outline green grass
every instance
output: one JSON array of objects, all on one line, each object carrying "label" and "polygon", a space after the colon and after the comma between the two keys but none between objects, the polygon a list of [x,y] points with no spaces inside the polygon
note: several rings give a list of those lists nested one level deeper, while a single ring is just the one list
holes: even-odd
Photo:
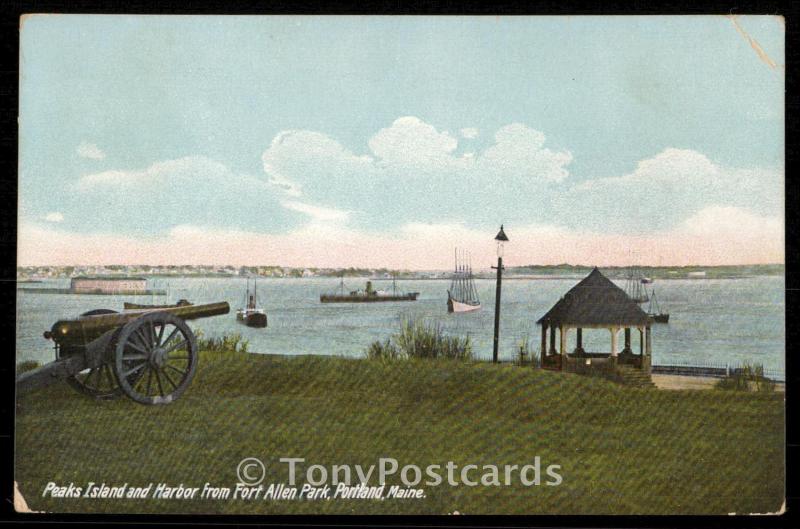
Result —
[{"label": "green grass", "polygon": [[[290,358],[204,352],[196,378],[182,398],[167,407],[144,407],[127,400],[91,401],[62,383],[22,397],[17,405],[16,480],[31,509],[62,512],[289,513],[423,513],[714,514],[778,511],[784,495],[784,403],[781,395],[719,391],[667,391],[624,387],[601,379],[506,365],[430,360],[395,362],[315,357]],[[377,464],[379,457],[392,457],[404,464],[522,464],[531,463],[538,454],[544,465],[561,464],[561,486],[425,487],[425,500],[344,501],[217,501],[49,499],[41,496],[47,481],[84,486],[89,481],[140,486],[159,481],[203,487],[204,482],[231,487],[236,483],[236,466],[243,457],[256,456],[267,462],[267,483],[286,480],[285,468],[277,463],[278,457],[305,457],[309,464]]]}]

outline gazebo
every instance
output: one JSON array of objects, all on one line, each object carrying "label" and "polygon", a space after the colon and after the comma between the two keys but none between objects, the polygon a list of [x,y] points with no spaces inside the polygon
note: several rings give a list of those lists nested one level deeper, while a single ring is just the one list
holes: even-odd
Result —
[{"label": "gazebo", "polygon": [[[612,367],[623,363],[650,372],[651,340],[650,321],[648,315],[625,292],[606,277],[595,267],[590,274],[567,292],[537,323],[542,326],[541,339],[541,353],[542,367],[566,370],[584,370],[593,366],[603,366]],[[583,349],[583,329],[604,329],[610,332],[610,346],[608,352],[588,352]],[[639,355],[634,354],[631,345],[631,329],[639,330]],[[576,330],[576,346],[572,352],[568,347],[570,330]],[[624,347],[618,352],[618,334],[624,330]],[[556,349],[557,334],[559,339],[558,349]],[[549,349],[547,336],[549,330]]]}]

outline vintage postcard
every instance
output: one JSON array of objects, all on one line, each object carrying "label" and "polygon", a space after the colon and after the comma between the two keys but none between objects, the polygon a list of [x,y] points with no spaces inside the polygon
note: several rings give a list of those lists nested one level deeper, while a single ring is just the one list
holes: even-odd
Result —
[{"label": "vintage postcard", "polygon": [[16,340],[15,505],[18,512],[253,514],[779,514],[785,510],[784,19],[776,16],[105,16],[30,14],[20,20],[19,184]]}]

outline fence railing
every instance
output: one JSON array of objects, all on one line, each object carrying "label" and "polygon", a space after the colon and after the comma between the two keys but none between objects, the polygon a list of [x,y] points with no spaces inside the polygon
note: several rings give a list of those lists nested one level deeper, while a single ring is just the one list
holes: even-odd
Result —
[{"label": "fence railing", "polygon": [[[720,378],[737,374],[745,369],[745,364],[708,363],[696,362],[686,362],[674,361],[667,364],[653,364],[651,367],[651,373],[656,374],[666,374]],[[785,375],[784,370],[763,368],[763,376],[768,379],[779,382],[785,382]],[[500,363],[519,363],[519,358],[504,357],[500,359]],[[560,355],[547,356],[550,364],[560,362]],[[523,363],[527,363],[531,360],[526,356]],[[538,352],[536,355],[536,363],[539,363]]]},{"label": "fence railing", "polygon": [[[722,378],[730,375],[734,375],[744,370],[745,366],[741,364],[708,363],[688,362],[684,363],[680,362],[672,362],[669,364],[653,364],[650,371],[654,374],[668,374]],[[784,370],[763,368],[763,377],[775,381],[785,382],[785,375]]]}]

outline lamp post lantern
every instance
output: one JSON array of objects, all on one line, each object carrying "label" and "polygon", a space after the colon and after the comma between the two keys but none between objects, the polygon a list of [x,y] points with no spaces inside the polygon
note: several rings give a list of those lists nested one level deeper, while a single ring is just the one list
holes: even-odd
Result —
[{"label": "lamp post lantern", "polygon": [[501,289],[503,264],[503,250],[504,243],[510,241],[505,233],[502,224],[500,230],[494,239],[497,241],[497,250],[498,262],[496,267],[494,267],[497,271],[496,293],[495,304],[494,336],[493,345],[493,362],[497,364],[498,360],[499,332],[500,314]]}]

